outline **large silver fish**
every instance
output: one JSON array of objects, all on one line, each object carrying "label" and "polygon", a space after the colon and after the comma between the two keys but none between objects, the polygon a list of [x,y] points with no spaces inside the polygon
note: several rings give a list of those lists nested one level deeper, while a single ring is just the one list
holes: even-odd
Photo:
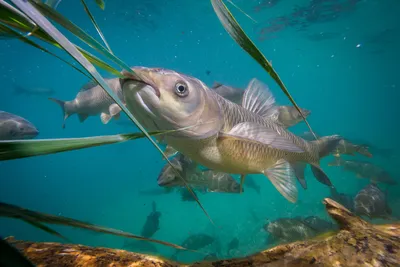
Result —
[{"label": "large silver fish", "polygon": [[[209,170],[203,171],[198,168],[198,164],[179,152],[175,157],[171,159],[171,163],[178,171],[182,177],[190,185],[197,189],[201,189],[211,192],[240,193],[240,186],[234,178],[230,174]],[[168,163],[162,169],[157,180],[159,186],[166,187],[178,187],[184,186],[182,179],[176,175],[176,173]]]},{"label": "large silver fish", "polygon": [[208,88],[204,83],[197,79],[171,70],[156,68],[133,67],[134,75],[124,71],[128,78],[120,80],[127,107],[136,117],[148,131],[178,129],[183,130],[165,135],[159,139],[196,162],[212,170],[241,175],[241,185],[246,174],[265,174],[280,193],[291,202],[295,202],[298,194],[295,179],[295,173],[292,168],[298,161],[310,164],[315,177],[321,182],[330,186],[332,185],[329,179],[319,166],[319,162],[322,157],[327,155],[334,149],[341,138],[336,136],[323,137],[316,141],[309,142],[295,135],[276,123],[276,111],[272,107],[275,101],[267,86],[255,79],[251,81],[243,96],[242,106],[229,101]]},{"label": "large silver fish", "polygon": [[[64,117],[63,128],[65,128],[65,122],[67,118],[74,114],[78,115],[80,122],[84,122],[89,116],[96,116],[100,114],[101,120],[103,124],[107,124],[112,118],[119,119],[121,109],[114,101],[104,90],[102,87],[95,82],[90,82],[84,85],[76,96],[74,100],[68,101],[63,101],[53,98],[48,98],[60,105],[62,109]],[[106,83],[121,100],[123,100],[123,96],[121,90],[120,83],[118,78],[114,78],[112,79],[105,79]]]},{"label": "large silver fish", "polygon": [[35,138],[39,133],[38,129],[30,122],[23,118],[14,114],[3,111],[0,111],[0,140],[11,140],[30,139]]}]

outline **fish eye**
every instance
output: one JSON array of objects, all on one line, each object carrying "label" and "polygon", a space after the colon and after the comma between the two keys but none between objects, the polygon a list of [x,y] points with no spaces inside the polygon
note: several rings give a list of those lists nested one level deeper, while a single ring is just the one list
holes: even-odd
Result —
[{"label": "fish eye", "polygon": [[188,94],[188,92],[187,85],[183,83],[178,82],[177,84],[176,82],[175,88],[175,92],[178,96],[183,97],[187,96]]}]

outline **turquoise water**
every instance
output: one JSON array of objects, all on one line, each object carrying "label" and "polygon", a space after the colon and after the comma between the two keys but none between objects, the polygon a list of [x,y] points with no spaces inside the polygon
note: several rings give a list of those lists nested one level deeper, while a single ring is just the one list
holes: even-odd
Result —
[{"label": "turquoise water", "polygon": [[[400,5],[396,0],[354,1],[269,1],[243,1],[233,1],[259,23],[255,23],[228,4],[245,30],[272,63],[299,106],[313,111],[307,120],[319,135],[339,134],[347,138],[362,139],[379,147],[394,150],[391,158],[375,156],[371,159],[355,158],[370,161],[386,169],[398,182],[399,144],[399,67],[400,21],[399,17]],[[181,202],[179,194],[147,195],[140,192],[158,189],[156,178],[165,162],[149,141],[143,139],[126,143],[0,163],[0,201],[14,204],[38,211],[65,216],[134,233],[139,235],[154,200],[161,214],[160,229],[152,238],[179,244],[192,233],[206,233],[220,240],[222,247],[222,256],[226,258],[226,246],[234,236],[241,241],[235,256],[244,256],[268,247],[264,225],[267,221],[285,217],[317,215],[328,219],[321,201],[329,195],[329,189],[315,180],[308,168],[306,174],[308,190],[299,189],[299,201],[294,205],[285,200],[263,175],[254,175],[255,182],[262,188],[260,196],[250,189],[241,195],[216,193],[199,194],[200,200],[218,227],[214,228],[195,202]],[[140,1],[116,0],[107,2],[105,11],[98,9],[92,1],[87,1],[114,53],[129,65],[169,68],[194,76],[209,85],[216,81],[243,88],[255,77],[268,84],[280,104],[290,104],[287,98],[263,69],[231,39],[218,20],[209,1]],[[81,86],[87,82],[87,78],[56,59],[17,40],[0,39],[0,61],[2,88],[0,95],[0,110],[14,113],[31,121],[40,131],[38,138],[57,138],[90,136],[138,131],[135,126],[121,126],[113,120],[107,125],[102,124],[99,117],[90,117],[82,124],[75,115],[67,120],[65,129],[61,128],[62,118],[60,108],[46,97],[15,95],[12,90],[17,85],[29,88],[49,88],[57,91],[53,97],[65,100],[73,99]],[[358,179],[354,174],[326,165],[333,159],[331,155],[320,163],[339,191],[354,195],[368,183],[368,179]],[[0,236],[12,235],[19,239],[41,241],[62,241],[19,221],[1,218],[0,223]],[[53,227],[75,242],[87,245],[122,248],[125,239],[62,227]],[[62,1],[56,9],[93,36],[99,37],[79,1]],[[394,216],[400,216],[399,186],[390,186],[387,193]],[[182,252],[178,259],[185,261],[200,260],[205,256]],[[174,253],[173,249],[156,245],[159,254],[168,257]],[[304,122],[290,129],[298,135],[307,130]],[[321,18],[319,2],[332,5]],[[213,253],[215,245],[202,249],[206,253]],[[278,16],[285,23],[275,27]],[[302,10],[308,7],[308,22]],[[267,36],[265,32],[279,30]],[[124,114],[120,120],[128,121]],[[110,75],[100,71],[106,78]]]}]

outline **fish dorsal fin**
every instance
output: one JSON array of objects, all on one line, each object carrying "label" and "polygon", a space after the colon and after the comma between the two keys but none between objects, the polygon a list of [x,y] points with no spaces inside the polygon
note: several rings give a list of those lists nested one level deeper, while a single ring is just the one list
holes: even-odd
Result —
[{"label": "fish dorsal fin", "polygon": [[80,90],[81,92],[84,91],[91,89],[99,84],[94,80],[91,80],[91,81],[83,85]]},{"label": "fish dorsal fin", "polygon": [[252,141],[255,141],[269,146],[273,148],[290,152],[301,153],[305,151],[293,143],[289,138],[280,134],[276,130],[254,123],[246,122],[235,125],[227,134],[221,134],[222,137],[230,137]]},{"label": "fish dorsal fin", "polygon": [[278,116],[278,111],[275,104],[275,99],[273,95],[268,86],[256,79],[254,77],[250,82],[244,93],[242,100],[242,107],[263,117],[269,117],[273,118]]},{"label": "fish dorsal fin", "polygon": [[223,85],[222,83],[218,82],[214,82],[211,88],[214,89],[215,89]]}]

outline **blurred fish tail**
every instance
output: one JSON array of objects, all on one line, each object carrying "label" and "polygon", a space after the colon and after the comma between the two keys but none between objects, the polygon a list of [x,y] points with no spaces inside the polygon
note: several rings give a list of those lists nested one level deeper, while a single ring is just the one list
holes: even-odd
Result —
[{"label": "blurred fish tail", "polygon": [[68,109],[67,111],[65,104],[67,103],[64,101],[53,98],[47,98],[50,100],[56,103],[61,107],[63,115],[63,121],[62,128],[65,128],[65,122],[68,117],[72,115],[72,113],[68,112]]},{"label": "blurred fish tail", "polygon": [[374,157],[373,156],[369,150],[369,147],[364,145],[360,145],[358,149],[358,153],[359,153],[364,156],[372,158],[370,157]]}]

